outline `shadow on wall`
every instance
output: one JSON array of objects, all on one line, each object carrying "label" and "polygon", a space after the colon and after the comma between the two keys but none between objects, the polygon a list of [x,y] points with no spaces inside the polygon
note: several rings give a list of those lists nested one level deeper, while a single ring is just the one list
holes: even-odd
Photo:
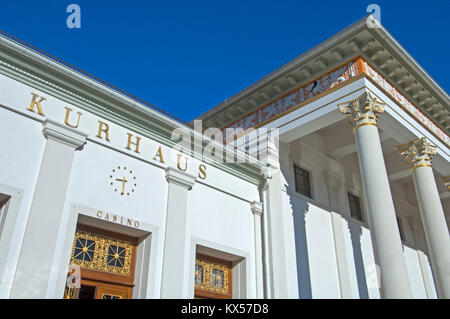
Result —
[{"label": "shadow on wall", "polygon": [[309,261],[306,234],[306,213],[307,213],[309,204],[302,200],[294,199],[288,195],[291,207],[293,212],[294,228],[295,239],[296,255],[297,270],[299,293],[299,297],[302,299],[312,299],[312,293],[310,275]]},{"label": "shadow on wall", "polygon": [[[305,201],[288,195],[291,208],[293,212],[293,216],[295,236],[296,256],[299,293],[300,298],[305,299],[312,299],[312,292],[307,241],[306,228],[306,214],[308,213],[310,205]],[[351,222],[348,222],[348,228],[350,233],[355,267],[357,286],[358,284],[359,299],[369,299],[369,295],[367,283],[361,243],[362,230],[362,226]]]},{"label": "shadow on wall", "polygon": [[359,296],[360,299],[369,299],[369,296],[365,271],[361,245],[362,227],[359,225],[349,222],[348,223],[348,228],[350,232],[351,239],[353,250],[354,262],[355,264],[356,278],[358,286]]}]

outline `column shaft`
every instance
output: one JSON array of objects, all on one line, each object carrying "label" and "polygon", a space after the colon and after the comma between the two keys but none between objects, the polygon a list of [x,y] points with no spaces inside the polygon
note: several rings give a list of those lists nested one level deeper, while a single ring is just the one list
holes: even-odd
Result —
[{"label": "column shaft", "polygon": [[396,220],[394,207],[380,141],[377,127],[373,125],[364,125],[356,129],[355,135],[356,139],[360,168],[368,213],[370,221],[374,252],[376,260],[380,268],[381,294],[383,298],[411,298],[411,290],[406,265],[403,254],[402,245]]},{"label": "column shaft", "polygon": [[417,167],[413,171],[413,178],[422,221],[424,228],[428,248],[430,256],[433,273],[439,298],[450,299],[450,239],[448,229],[432,169],[430,166]]}]

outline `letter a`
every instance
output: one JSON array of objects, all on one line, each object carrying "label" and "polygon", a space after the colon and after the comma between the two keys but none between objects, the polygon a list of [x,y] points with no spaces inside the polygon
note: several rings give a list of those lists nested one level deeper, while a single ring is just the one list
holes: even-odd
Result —
[{"label": "letter a", "polygon": [[81,10],[79,5],[75,4],[71,4],[67,6],[66,11],[68,13],[72,13],[67,17],[66,24],[69,29],[71,29],[75,28],[80,29],[81,27]]},{"label": "letter a", "polygon": [[163,158],[162,149],[160,145],[155,156],[153,159],[154,160],[158,160],[159,157],[159,161],[162,163],[165,163]]}]

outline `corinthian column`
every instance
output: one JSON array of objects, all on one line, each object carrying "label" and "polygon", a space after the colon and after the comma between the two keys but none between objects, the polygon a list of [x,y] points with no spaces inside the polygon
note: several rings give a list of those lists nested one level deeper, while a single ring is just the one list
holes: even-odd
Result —
[{"label": "corinthian column", "polygon": [[380,142],[377,125],[377,121],[380,115],[384,110],[384,104],[366,92],[352,101],[338,104],[340,111],[347,116],[352,124],[355,136],[362,180],[369,222],[375,259],[380,269],[381,294],[382,298],[411,298],[411,290],[405,262],[392,198]]},{"label": "corinthian column", "polygon": [[420,212],[431,261],[432,268],[435,279],[437,291],[440,298],[450,298],[450,239],[447,226],[436,183],[431,166],[432,159],[436,153],[436,146],[432,145],[425,138],[421,138],[408,144],[402,145],[397,147],[401,155],[410,166],[412,173]]}]

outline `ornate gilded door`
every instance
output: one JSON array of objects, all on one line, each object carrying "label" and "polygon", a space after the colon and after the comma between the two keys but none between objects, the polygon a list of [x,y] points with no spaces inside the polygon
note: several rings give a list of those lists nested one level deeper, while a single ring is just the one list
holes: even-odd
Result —
[{"label": "ornate gilded door", "polygon": [[232,299],[232,266],[230,262],[211,257],[198,254],[195,263],[195,298],[200,299],[204,298],[215,299]]},{"label": "ornate gilded door", "polygon": [[124,299],[131,298],[132,288],[134,285],[134,274],[136,247],[137,240],[134,238],[82,225],[78,225],[73,244],[70,264],[73,266],[79,266],[81,275],[81,288],[77,289],[70,289],[66,286],[65,298],[70,299]]}]

